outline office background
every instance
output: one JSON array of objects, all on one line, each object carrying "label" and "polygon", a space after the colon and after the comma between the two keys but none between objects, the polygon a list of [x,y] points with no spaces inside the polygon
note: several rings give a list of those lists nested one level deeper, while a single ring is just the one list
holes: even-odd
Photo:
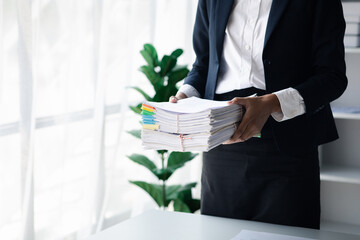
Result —
[{"label": "office background", "polygon": [[[140,151],[140,142],[125,132],[138,127],[138,117],[128,110],[128,105],[142,100],[139,94],[126,88],[128,86],[143,86],[152,89],[145,77],[137,70],[144,62],[139,53],[144,43],[151,42],[158,48],[159,55],[168,54],[177,47],[186,50],[179,62],[190,66],[194,59],[191,38],[197,0],[0,0],[0,239],[38,240],[61,239],[80,239],[156,206],[146,193],[128,183],[129,178],[156,181],[149,173],[129,161],[126,156]],[[338,125],[341,139],[322,148],[322,229],[360,234],[360,165],[359,161],[360,149],[356,143],[360,132],[360,118],[356,110],[360,108],[359,79],[360,47],[346,48],[346,59],[348,67],[349,86],[347,92],[333,105],[340,108],[334,113]],[[172,180],[178,182],[198,181],[200,176],[200,158],[193,161],[175,175]],[[199,187],[193,192],[199,198]],[[154,153],[146,153],[154,158]]]}]

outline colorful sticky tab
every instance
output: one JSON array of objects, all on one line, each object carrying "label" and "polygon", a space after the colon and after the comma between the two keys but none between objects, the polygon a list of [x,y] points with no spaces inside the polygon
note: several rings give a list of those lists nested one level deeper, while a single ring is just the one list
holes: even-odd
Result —
[{"label": "colorful sticky tab", "polygon": [[155,117],[150,115],[143,115],[142,118],[142,123],[145,124],[156,124]]},{"label": "colorful sticky tab", "polygon": [[148,112],[150,111],[143,110],[141,113],[141,115],[155,115],[155,112]]},{"label": "colorful sticky tab", "polygon": [[151,119],[152,120],[156,118],[152,115],[142,115],[142,119]]},{"label": "colorful sticky tab", "polygon": [[148,111],[149,112],[154,112],[155,110],[155,108],[145,104],[142,104],[142,105],[141,109],[144,110]]},{"label": "colorful sticky tab", "polygon": [[151,124],[144,124],[142,125],[143,129],[155,130],[159,129],[160,126],[159,125]]},{"label": "colorful sticky tab", "polygon": [[142,123],[145,124],[152,124],[152,125],[156,124],[156,122],[152,120],[143,120]]},{"label": "colorful sticky tab", "polygon": [[155,108],[149,105],[143,103],[142,106],[155,110]]},{"label": "colorful sticky tab", "polygon": [[142,106],[141,109],[144,110],[148,111],[149,112],[154,112],[155,110]]}]

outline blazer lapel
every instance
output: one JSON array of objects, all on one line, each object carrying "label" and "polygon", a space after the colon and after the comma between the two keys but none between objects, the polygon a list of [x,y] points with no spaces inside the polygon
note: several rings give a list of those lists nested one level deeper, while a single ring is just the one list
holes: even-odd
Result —
[{"label": "blazer lapel", "polygon": [[222,57],[221,56],[223,48],[223,44],[225,33],[226,26],[234,3],[234,0],[217,0],[216,2],[215,15],[215,25],[216,45],[216,49],[218,60]]},{"label": "blazer lapel", "polygon": [[265,48],[268,41],[277,24],[283,13],[289,1],[290,0],[273,0],[270,12],[267,26],[266,31],[265,37],[264,48]]}]

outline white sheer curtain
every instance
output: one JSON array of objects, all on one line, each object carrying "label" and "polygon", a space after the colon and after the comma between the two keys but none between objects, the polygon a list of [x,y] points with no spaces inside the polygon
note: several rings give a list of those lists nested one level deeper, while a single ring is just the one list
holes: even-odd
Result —
[{"label": "white sheer curtain", "polygon": [[[141,86],[151,92],[151,88],[146,79],[137,70],[143,61],[138,53],[144,43],[152,41],[159,50],[159,54],[169,53],[179,47],[186,51],[180,63],[191,64],[193,60],[191,36],[197,0],[0,0],[0,239],[38,240],[65,239],[83,239],[91,234],[126,218],[135,212],[139,213],[148,206],[153,207],[153,202],[145,193],[128,183],[128,179],[154,180],[151,175],[127,159],[126,155],[141,152],[140,142],[124,131],[138,128],[138,117],[128,110],[128,105],[142,100],[138,94],[125,87],[133,85]],[[173,181],[187,182],[199,179],[199,161],[195,160],[182,171],[174,175]]]}]

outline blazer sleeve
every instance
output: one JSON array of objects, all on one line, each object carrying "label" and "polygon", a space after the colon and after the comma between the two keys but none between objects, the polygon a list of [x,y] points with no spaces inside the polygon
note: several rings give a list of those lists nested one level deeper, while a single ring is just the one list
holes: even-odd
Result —
[{"label": "blazer sleeve", "polygon": [[183,84],[188,84],[194,87],[200,94],[203,98],[205,91],[206,81],[208,73],[209,63],[209,21],[206,3],[206,0],[199,0],[193,34],[193,47],[196,55],[196,59],[191,70],[188,75]]},{"label": "blazer sleeve", "polygon": [[299,91],[299,92],[303,98],[306,106],[306,113],[311,114],[323,108],[325,104],[327,104],[341,96],[347,86],[347,78],[345,74],[346,69],[344,55],[344,43],[343,43],[345,28],[345,22],[341,2],[340,0],[315,0],[315,7],[312,34],[312,75],[304,82],[294,88]]}]

